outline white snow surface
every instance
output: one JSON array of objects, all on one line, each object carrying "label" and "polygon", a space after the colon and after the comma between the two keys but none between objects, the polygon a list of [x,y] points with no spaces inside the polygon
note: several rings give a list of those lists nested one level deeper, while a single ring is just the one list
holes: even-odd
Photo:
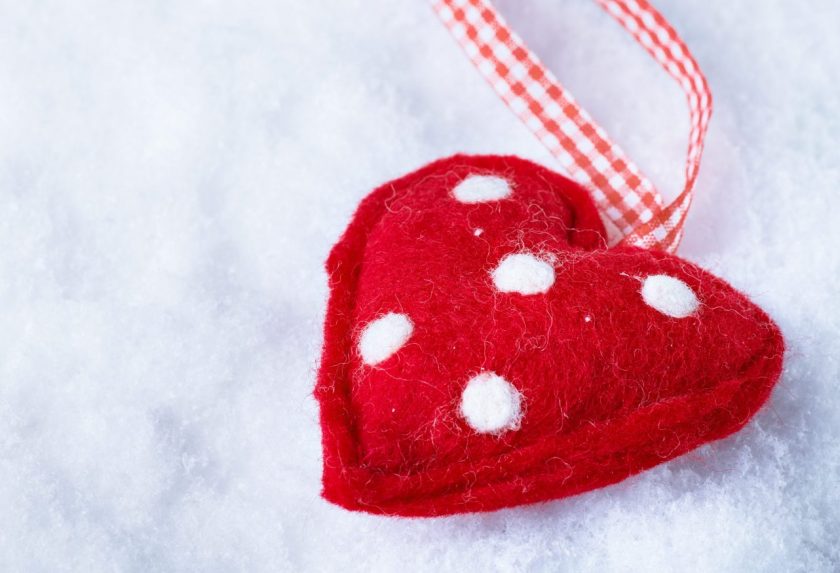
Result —
[{"label": "white snow surface", "polygon": [[[379,184],[454,152],[517,154],[556,168],[553,158],[492,92],[423,0],[290,1],[0,0],[0,571],[560,571],[827,572],[840,570],[840,224],[840,35],[840,2],[741,2],[722,0],[658,0],[657,4],[689,43],[711,82],[716,104],[695,203],[680,253],[743,289],[778,321],[789,345],[783,377],[763,411],[738,434],[611,487],[564,500],[480,515],[414,520],[350,513],[320,500],[320,433],[313,391],[327,291],[323,261],[348,222],[358,201]],[[504,0],[498,7],[536,52],[668,196],[677,193],[682,173],[688,121],[682,92],[614,21],[588,0]]]}]

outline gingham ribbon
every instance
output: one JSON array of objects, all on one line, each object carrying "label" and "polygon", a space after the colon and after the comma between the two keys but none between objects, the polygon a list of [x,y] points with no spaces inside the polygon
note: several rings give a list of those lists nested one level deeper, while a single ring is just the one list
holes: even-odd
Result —
[{"label": "gingham ribbon", "polygon": [[582,108],[507,25],[488,0],[432,0],[436,11],[478,69],[507,104],[553,154],[567,173],[589,188],[605,219],[612,222],[620,235],[615,241],[675,252],[682,237],[685,219],[691,202],[703,148],[703,142],[712,110],[712,98],[706,79],[683,41],[658,11],[646,0],[595,0],[613,16],[682,87],[688,99],[691,126],[687,156],[684,188],[674,201],[665,206],[660,195],[653,185]]}]

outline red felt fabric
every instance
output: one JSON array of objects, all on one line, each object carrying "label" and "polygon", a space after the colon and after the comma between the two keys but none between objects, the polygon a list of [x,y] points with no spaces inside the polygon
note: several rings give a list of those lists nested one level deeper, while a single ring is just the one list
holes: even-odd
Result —
[{"label": "red felt fabric", "polygon": [[[720,279],[690,263],[665,253],[626,247],[606,248],[602,223],[588,193],[576,183],[535,164],[513,157],[460,155],[441,160],[376,189],[361,204],[350,225],[332,252],[327,263],[331,292],[325,324],[325,341],[316,392],[320,404],[324,454],[323,495],[327,500],[353,510],[410,516],[429,516],[488,510],[568,496],[610,484],[739,430],[764,403],[780,374],[784,345],[779,329],[761,309]],[[491,370],[512,383],[523,396],[521,427],[498,434],[477,434],[459,414],[459,398],[470,376]],[[499,293],[489,274],[507,253],[535,252],[552,260],[557,280],[545,294]],[[415,328],[405,346],[373,367],[362,362],[357,346],[362,327],[390,311],[409,315]],[[640,281],[651,274],[667,274],[686,282],[701,302],[696,314],[679,319],[664,315],[642,302]],[[470,174],[497,175],[509,180],[514,191],[509,198],[467,205],[454,199],[451,189]]]}]

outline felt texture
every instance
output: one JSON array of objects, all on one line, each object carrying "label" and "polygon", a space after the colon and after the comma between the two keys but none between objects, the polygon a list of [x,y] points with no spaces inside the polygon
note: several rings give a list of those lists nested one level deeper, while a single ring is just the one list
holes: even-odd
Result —
[{"label": "felt texture", "polygon": [[[436,162],[378,188],[365,199],[327,261],[331,292],[325,324],[325,341],[316,392],[320,404],[324,454],[323,497],[348,509],[408,516],[431,516],[493,509],[563,497],[611,484],[740,429],[767,399],[781,371],[784,344],[779,330],[763,311],[722,280],[673,255],[630,247],[606,248],[604,228],[588,192],[574,182],[537,165],[514,157],[459,155]],[[514,429],[496,433],[479,433],[466,422],[458,406],[468,380],[484,371],[503,377],[521,394],[521,414]],[[501,261],[513,254],[530,254],[553,265],[556,279],[544,293],[500,292],[491,275]],[[363,327],[389,313],[405,313],[415,328],[401,347],[375,366],[364,363],[357,348]],[[696,295],[700,306],[686,317],[669,316],[645,302],[641,293],[646,277],[662,275],[680,280]],[[503,177],[513,193],[494,201],[462,203],[452,193],[459,183],[473,175]]]}]

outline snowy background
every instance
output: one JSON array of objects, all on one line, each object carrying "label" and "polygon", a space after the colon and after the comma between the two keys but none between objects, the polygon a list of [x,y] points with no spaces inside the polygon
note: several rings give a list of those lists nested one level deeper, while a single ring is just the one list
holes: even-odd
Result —
[{"label": "snowy background", "polygon": [[[840,570],[840,224],[840,39],[840,3],[828,0],[801,5],[793,1],[659,0],[659,6],[688,42],[710,79],[716,105],[695,204],[681,253],[747,292],[779,321],[790,345],[785,371],[769,405],[740,434],[612,487],[568,500],[492,513],[431,520],[399,520],[348,513],[319,500],[320,434],[312,391],[327,291],[322,263],[362,196],[386,180],[453,152],[515,153],[552,166],[552,158],[488,88],[423,0],[290,1],[0,0],[0,571],[730,571],[827,572]],[[680,183],[688,122],[681,91],[615,23],[589,0],[506,1],[498,6],[536,52],[664,190],[672,195]]]}]

